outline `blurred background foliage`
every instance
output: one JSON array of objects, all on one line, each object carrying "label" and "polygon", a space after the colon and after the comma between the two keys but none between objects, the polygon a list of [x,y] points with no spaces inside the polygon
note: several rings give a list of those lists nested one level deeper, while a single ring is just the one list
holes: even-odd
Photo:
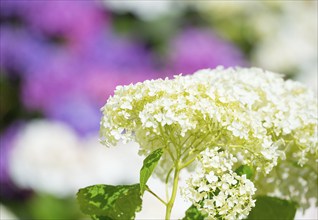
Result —
[{"label": "blurred background foliage", "polygon": [[[80,213],[74,199],[77,189],[91,184],[104,183],[121,184],[138,180],[138,172],[141,160],[130,156],[136,152],[136,146],[124,146],[118,151],[102,148],[98,142],[98,135],[100,115],[99,110],[117,85],[123,85],[150,79],[169,77],[181,73],[188,74],[203,68],[213,68],[219,65],[228,66],[256,66],[283,74],[288,78],[301,81],[317,91],[317,1],[160,1],[126,0],[115,1],[80,0],[76,1],[58,0],[54,1],[10,0],[0,0],[0,98],[1,202],[1,219],[85,219]],[[133,165],[127,168],[127,157]]]}]

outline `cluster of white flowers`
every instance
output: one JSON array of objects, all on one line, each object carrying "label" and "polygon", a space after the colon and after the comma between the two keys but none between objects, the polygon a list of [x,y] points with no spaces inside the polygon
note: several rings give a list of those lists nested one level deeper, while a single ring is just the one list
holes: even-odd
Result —
[{"label": "cluster of white flowers", "polygon": [[218,147],[215,147],[201,152],[198,158],[198,166],[195,175],[188,179],[186,188],[182,188],[182,193],[184,197],[195,205],[201,213],[206,215],[206,219],[242,219],[248,216],[251,208],[255,206],[255,202],[252,198],[256,190],[253,183],[248,179],[247,179],[245,174],[240,176],[233,171],[233,164],[238,161],[234,156]]},{"label": "cluster of white flowers", "polygon": [[166,148],[160,166],[166,169],[178,158],[188,159],[191,154],[193,158],[207,147],[220,146],[237,156],[242,163],[251,165],[268,174],[276,164],[279,158],[284,159],[284,147],[291,143],[295,146],[293,156],[298,159],[299,165],[304,165],[309,155],[314,155],[317,151],[317,101],[313,93],[299,83],[291,81],[284,81],[281,75],[255,68],[232,68],[224,69],[220,67],[213,70],[201,70],[191,75],[184,76],[180,75],[171,80],[167,79],[153,80],[126,86],[118,86],[113,97],[109,98],[106,104],[102,109],[104,115],[101,122],[101,141],[107,145],[115,145],[121,138],[125,141],[134,140],[140,144],[140,153],[144,155],[160,147]]},{"label": "cluster of white flowers", "polygon": [[306,162],[303,166],[297,165],[298,160],[298,156],[296,152],[300,153],[294,149],[298,146],[293,145],[295,144],[290,144],[285,151],[286,155],[286,160],[280,161],[276,167],[267,175],[258,172],[254,181],[255,185],[259,193],[264,195],[265,194],[282,198],[289,200],[296,201],[302,210],[303,211],[310,207],[311,203],[316,201],[316,206],[318,206],[318,199],[317,201],[318,189],[317,185],[318,181],[318,165],[317,156],[313,154],[308,155],[306,158]]}]

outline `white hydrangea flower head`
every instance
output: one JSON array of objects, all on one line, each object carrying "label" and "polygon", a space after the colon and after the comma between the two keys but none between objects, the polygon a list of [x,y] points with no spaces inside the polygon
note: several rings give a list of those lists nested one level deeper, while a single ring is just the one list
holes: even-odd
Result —
[{"label": "white hydrangea flower head", "polygon": [[[289,200],[296,201],[302,210],[304,211],[309,208],[312,202],[316,202],[316,206],[318,206],[317,193],[318,195],[318,189],[317,185],[318,181],[318,163],[316,154],[308,154],[305,156],[307,149],[305,147],[303,151],[297,151],[298,146],[295,143],[291,142],[285,147],[285,160],[281,160],[275,168],[267,175],[258,172],[254,180],[254,182],[259,192],[265,194],[282,198]],[[299,158],[301,158],[300,163],[299,162]]]},{"label": "white hydrangea flower head", "polygon": [[194,204],[201,213],[206,214],[206,219],[242,219],[248,216],[251,208],[255,206],[255,201],[252,197],[256,190],[253,183],[244,175],[240,176],[233,171],[233,164],[237,162],[236,158],[234,156],[218,147],[213,147],[215,148],[205,150],[200,153],[197,160],[198,164],[195,175],[188,179],[186,188],[182,188],[182,195],[188,200]]},{"label": "white hydrangea flower head", "polygon": [[317,157],[317,100],[313,93],[299,83],[288,80],[284,81],[281,75],[255,68],[230,68],[226,69],[219,67],[213,70],[207,69],[198,71],[192,75],[178,75],[173,79],[148,80],[144,82],[125,86],[118,86],[115,91],[114,96],[110,97],[102,109],[103,115],[101,122],[101,141],[106,145],[115,145],[119,140],[128,141],[135,140],[140,146],[140,154],[145,155],[158,148],[164,148],[164,154],[156,173],[161,173],[160,168],[167,170],[173,166],[175,159],[179,158],[183,163],[194,157],[207,147],[220,146],[232,154],[238,156],[243,164],[248,164],[266,173],[270,172],[280,159],[284,159],[285,155],[284,148],[289,145],[293,145],[293,157],[299,165],[304,165],[309,157]]}]

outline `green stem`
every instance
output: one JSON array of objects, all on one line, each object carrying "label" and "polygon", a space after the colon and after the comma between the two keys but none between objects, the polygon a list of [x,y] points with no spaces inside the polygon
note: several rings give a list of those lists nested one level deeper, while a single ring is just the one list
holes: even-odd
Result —
[{"label": "green stem", "polygon": [[169,171],[166,177],[165,183],[166,187],[166,198],[168,201],[169,197],[169,182],[168,184],[170,176],[170,175],[173,170],[173,166]]},{"label": "green stem", "polygon": [[190,165],[196,158],[197,157],[193,157],[193,158],[186,162],[180,166],[180,170]]},{"label": "green stem", "polygon": [[147,186],[146,191],[147,191],[153,195],[166,206],[167,206],[167,203],[162,199],[148,187]]},{"label": "green stem", "polygon": [[166,220],[170,220],[171,213],[175,200],[177,194],[178,186],[179,176],[180,170],[178,164],[176,164],[174,175],[173,185],[171,197],[169,201],[166,206],[166,213],[165,218]]}]

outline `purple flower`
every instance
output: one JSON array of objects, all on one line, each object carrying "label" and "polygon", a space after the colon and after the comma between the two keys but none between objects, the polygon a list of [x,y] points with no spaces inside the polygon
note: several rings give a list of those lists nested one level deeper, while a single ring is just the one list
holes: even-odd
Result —
[{"label": "purple flower", "polygon": [[100,110],[99,112],[100,107],[88,100],[80,96],[75,97],[70,97],[70,99],[62,99],[52,108],[46,110],[47,117],[56,120],[61,121],[69,125],[75,129],[81,136],[95,133],[96,134],[99,129],[99,122],[101,117]]},{"label": "purple flower", "polygon": [[0,158],[0,178],[1,184],[8,181],[10,179],[8,169],[9,154],[10,148],[12,145],[12,143],[16,134],[17,128],[17,126],[11,126],[13,127],[9,127],[6,131],[1,134],[0,143],[0,153],[1,151]]},{"label": "purple flower", "polygon": [[99,1],[90,0],[92,1],[22,1],[4,1],[1,5],[1,14],[3,18],[17,17],[20,19],[26,28],[37,34],[42,34],[55,36],[65,38],[68,42],[70,44],[76,47],[83,43],[88,42],[93,35],[105,30],[103,29],[109,25],[109,17]]},{"label": "purple flower", "polygon": [[53,72],[41,75],[37,75],[31,80],[27,80],[23,88],[23,101],[30,109],[41,109],[46,117],[65,122],[73,127],[81,135],[99,131],[99,123],[101,115],[99,110],[104,102],[113,92],[117,85],[134,83],[147,79],[156,78],[157,74],[151,70],[147,70],[141,68],[128,71],[100,68],[96,67],[87,69],[84,73],[77,72],[73,69],[69,72]]},{"label": "purple flower", "polygon": [[25,0],[26,1],[20,0],[1,0],[0,3],[0,14],[2,18],[7,18],[15,16],[18,17],[16,16],[22,17],[23,15],[28,9],[30,5],[31,1]]},{"label": "purple flower", "polygon": [[93,131],[98,131],[100,117],[99,110],[103,103],[113,91],[117,85],[128,84],[159,77],[159,75],[154,69],[151,58],[151,54],[140,45],[134,42],[108,34],[92,37],[91,44],[83,45],[81,49],[75,52],[65,48],[58,52],[52,51],[52,55],[46,61],[45,65],[41,65],[25,78],[22,88],[22,100],[27,108],[41,110],[47,117],[67,122],[81,134]]},{"label": "purple flower", "polygon": [[38,66],[33,73],[28,75],[25,79],[22,86],[22,100],[26,107],[30,109],[34,109],[43,110],[53,108],[55,104],[62,98],[60,97],[75,95],[78,87],[76,86],[79,84],[79,80],[83,72],[81,72],[80,63],[76,62],[76,59],[72,56],[64,52],[63,56],[59,56],[56,53],[51,59],[47,60],[45,66]]},{"label": "purple flower", "polygon": [[113,92],[118,85],[126,85],[143,81],[147,79],[155,79],[161,77],[163,74],[154,70],[150,68],[137,67],[129,70],[128,68],[127,70],[112,68],[114,69],[108,69],[95,67],[90,69],[85,76],[83,82],[82,92],[89,96],[89,99],[98,105],[99,109],[109,97],[111,95],[113,95]]},{"label": "purple flower", "polygon": [[81,45],[89,42],[93,36],[105,31],[105,27],[107,27],[109,22],[109,18],[99,5],[97,1],[34,1],[34,2],[26,18],[28,24],[31,30],[35,31],[40,31],[49,35],[65,38],[69,46],[76,48],[81,47]]},{"label": "purple flower", "polygon": [[44,39],[37,36],[32,35],[28,32],[22,29],[18,29],[7,26],[1,26],[0,29],[1,33],[0,44],[0,67],[10,72],[16,72],[23,75],[30,74],[34,72],[37,67],[42,66],[49,60],[51,55],[57,52],[57,48],[47,44],[45,44]]},{"label": "purple flower", "polygon": [[112,33],[106,33],[97,35],[86,45],[82,45],[80,54],[82,61],[80,62],[99,64],[97,65],[103,66],[108,69],[122,69],[129,70],[133,68],[153,68],[153,58],[151,53],[145,49],[143,45],[137,42],[118,36]]},{"label": "purple flower", "polygon": [[181,73],[192,73],[198,69],[209,68],[214,68],[219,65],[223,65],[224,67],[235,66],[246,66],[243,55],[235,46],[228,42],[216,36],[211,30],[205,29],[192,28],[186,30],[182,32],[178,35],[172,40],[169,54],[168,69],[176,74]]}]

